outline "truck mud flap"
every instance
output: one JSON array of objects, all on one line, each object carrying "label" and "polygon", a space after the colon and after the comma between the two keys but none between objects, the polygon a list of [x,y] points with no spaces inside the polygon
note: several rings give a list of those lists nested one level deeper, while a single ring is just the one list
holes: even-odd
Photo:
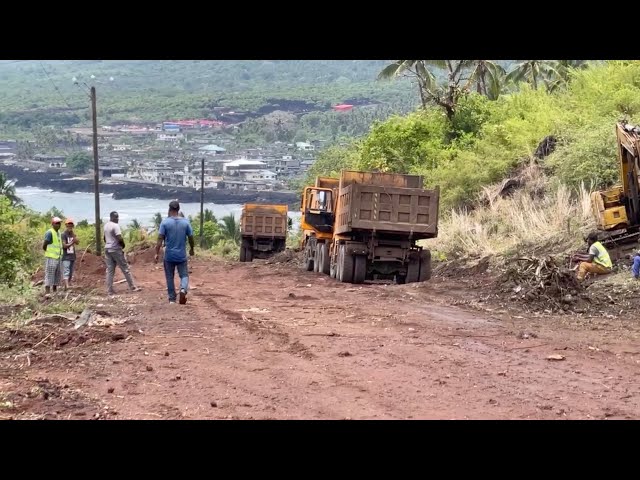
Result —
[{"label": "truck mud flap", "polygon": [[368,253],[367,245],[362,243],[356,242],[347,242],[344,246],[348,255],[367,255]]}]

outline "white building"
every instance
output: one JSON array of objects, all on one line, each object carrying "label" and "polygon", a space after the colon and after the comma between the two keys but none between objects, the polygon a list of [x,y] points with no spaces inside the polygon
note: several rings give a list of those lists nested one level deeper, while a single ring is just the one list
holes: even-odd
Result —
[{"label": "white building", "polygon": [[214,144],[209,144],[211,145],[206,145],[199,148],[198,150],[206,154],[211,155],[223,154],[227,150]]},{"label": "white building", "polygon": [[230,175],[241,175],[243,171],[266,170],[267,166],[264,162],[257,160],[238,159],[228,162],[223,165],[223,173]]},{"label": "white building", "polygon": [[313,151],[315,150],[315,146],[310,143],[306,142],[296,142],[296,148],[301,151]]},{"label": "white building", "polygon": [[242,172],[242,176],[245,180],[250,181],[263,181],[272,182],[276,180],[277,174],[271,171],[267,170],[248,170]]},{"label": "white building", "polygon": [[179,132],[175,133],[173,132],[167,132],[163,133],[158,133],[157,137],[157,141],[170,142],[179,142],[180,140],[184,140],[184,134]]},{"label": "white building", "polygon": [[113,146],[112,144],[113,150],[114,151],[127,151],[131,149],[131,145],[123,144],[114,144]]}]

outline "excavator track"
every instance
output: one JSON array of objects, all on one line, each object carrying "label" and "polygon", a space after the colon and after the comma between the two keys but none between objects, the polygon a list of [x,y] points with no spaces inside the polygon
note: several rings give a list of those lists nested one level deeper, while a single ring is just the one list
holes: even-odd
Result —
[{"label": "excavator track", "polygon": [[606,248],[612,248],[636,242],[640,239],[640,231],[630,232],[632,233],[627,232],[613,235],[603,238],[601,242]]}]

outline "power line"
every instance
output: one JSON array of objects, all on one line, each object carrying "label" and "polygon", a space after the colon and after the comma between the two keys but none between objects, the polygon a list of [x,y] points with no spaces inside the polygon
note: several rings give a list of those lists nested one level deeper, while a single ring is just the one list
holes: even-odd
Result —
[{"label": "power line", "polygon": [[51,78],[46,70],[42,61],[39,61],[40,65],[45,74],[63,101],[67,106],[70,109],[76,108],[71,106],[63,95],[62,93],[53,81],[53,79]]}]

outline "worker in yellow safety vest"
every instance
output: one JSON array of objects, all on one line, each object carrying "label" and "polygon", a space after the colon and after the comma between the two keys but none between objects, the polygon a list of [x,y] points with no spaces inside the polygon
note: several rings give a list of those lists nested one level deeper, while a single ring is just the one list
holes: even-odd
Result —
[{"label": "worker in yellow safety vest", "polygon": [[63,253],[60,229],[62,220],[57,217],[53,217],[51,223],[52,227],[46,232],[43,244],[43,249],[45,253],[44,281],[45,293],[49,294],[52,286],[54,293],[61,282],[62,255]]},{"label": "worker in yellow safety vest", "polygon": [[587,254],[578,254],[573,256],[574,261],[580,261],[577,277],[580,281],[584,280],[587,273],[596,274],[606,274],[611,272],[613,266],[609,254],[603,245],[598,240],[598,235],[595,231],[590,233],[585,239],[589,248]]}]

